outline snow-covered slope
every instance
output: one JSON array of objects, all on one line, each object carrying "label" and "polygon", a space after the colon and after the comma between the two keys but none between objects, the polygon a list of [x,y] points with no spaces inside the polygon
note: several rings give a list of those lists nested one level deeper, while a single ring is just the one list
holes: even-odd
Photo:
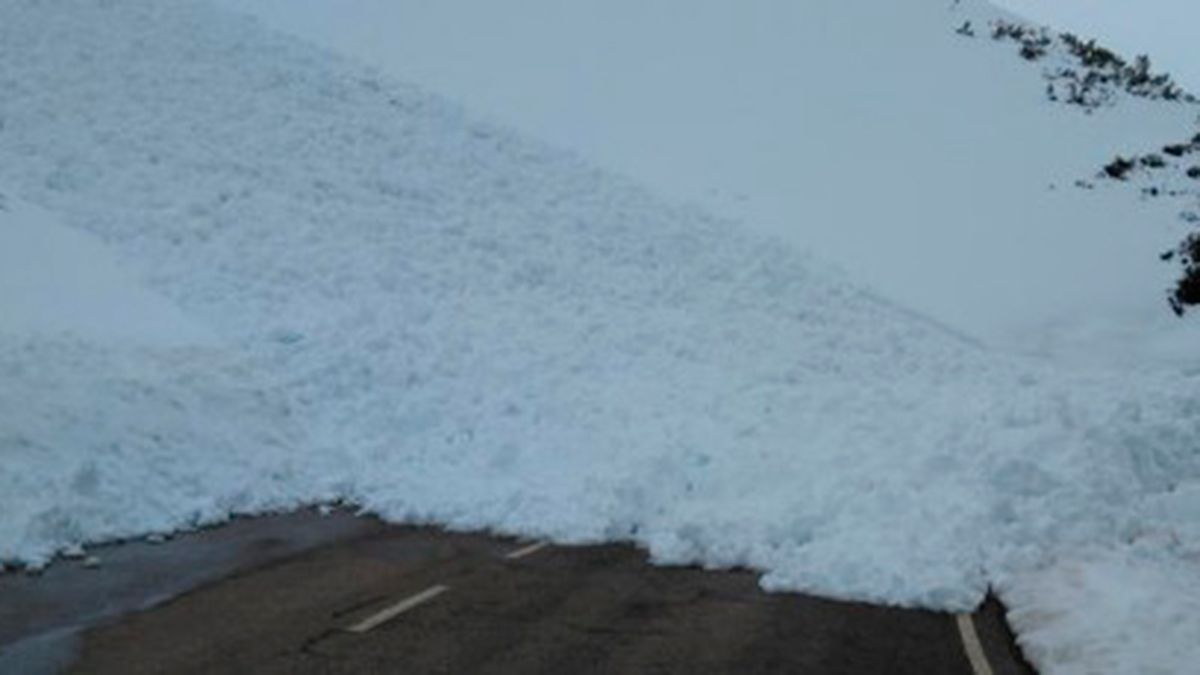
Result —
[{"label": "snow-covered slope", "polygon": [[1200,20],[1200,7],[1190,0],[1146,0],[1136,3],[1099,3],[1089,0],[993,0],[996,4],[1041,23],[1095,38],[1109,47],[1127,54],[1150,53],[1157,63],[1165,67],[1190,91],[1200,91],[1200,70],[1192,27]]},{"label": "snow-covered slope", "polygon": [[[132,351],[71,342],[13,342],[0,353],[0,486],[0,540],[4,558],[37,563],[53,548],[216,518],[226,511],[341,497],[387,517],[535,534],[564,540],[633,539],[660,560],[757,567],[769,587],[948,609],[969,608],[992,583],[1011,601],[1034,659],[1054,673],[1132,663],[1176,665],[1195,662],[1196,646],[1172,640],[1173,652],[1142,653],[1139,635],[1171,636],[1170,621],[1197,627],[1185,601],[1161,589],[1188,588],[1200,538],[1189,516],[1198,508],[1200,401],[1193,378],[1159,370],[1086,373],[998,354],[859,288],[781,242],[660,199],[573,156],[472,118],[454,105],[200,3],[74,1],[0,6],[0,185],[105,241],[124,265],[224,341],[218,353]],[[1035,592],[1072,569],[1107,571],[1134,568],[1164,610],[1126,628],[1068,612],[1063,603],[1130,600],[1123,588],[1099,587],[1078,595]],[[29,485],[62,486],[35,499]]]},{"label": "snow-covered slope", "polygon": [[[1166,308],[1165,295],[1178,269],[1157,259],[1183,236],[1177,200],[1141,198],[1137,190],[1074,188],[1076,180],[1090,180],[1114,155],[1149,151],[1195,134],[1198,109],[1125,100],[1094,115],[1046,102],[1041,63],[1024,62],[1011,44],[991,40],[987,23],[998,12],[977,1],[789,0],[602,0],[491,2],[484,0],[358,0],[351,9],[340,0],[258,0],[226,3],[426,86],[646,183],[658,192],[697,203],[837,263],[857,281],[999,348],[1094,365],[1199,365],[1200,322],[1178,322]],[[968,19],[974,25],[974,38],[955,32]]]}]

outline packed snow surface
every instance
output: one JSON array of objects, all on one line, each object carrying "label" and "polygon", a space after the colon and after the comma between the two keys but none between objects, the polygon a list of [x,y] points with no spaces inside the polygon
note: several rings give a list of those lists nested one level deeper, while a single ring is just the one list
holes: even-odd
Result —
[{"label": "packed snow surface", "polygon": [[494,529],[567,541],[634,540],[660,561],[754,566],[769,588],[953,610],[968,609],[993,585],[1008,600],[1030,655],[1050,673],[1188,668],[1200,658],[1193,590],[1200,548],[1200,393],[1194,376],[1159,368],[1086,370],[997,353],[860,288],[789,245],[659,198],[578,158],[471,117],[454,105],[202,3],[80,0],[0,6],[0,187],[106,246],[123,268],[210,333],[202,344],[114,341],[82,331],[60,336],[0,334],[0,559],[37,565],[78,544],[219,520],[229,514],[341,498],[392,519]]}]

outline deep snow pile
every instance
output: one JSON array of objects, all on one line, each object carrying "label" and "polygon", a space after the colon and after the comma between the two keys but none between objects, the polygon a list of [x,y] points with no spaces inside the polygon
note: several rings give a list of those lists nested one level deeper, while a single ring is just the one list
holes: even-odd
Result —
[{"label": "deep snow pile", "polygon": [[287,407],[276,397],[247,384],[252,378],[246,367],[211,349],[122,347],[76,338],[39,336],[20,339],[0,333],[0,508],[0,559],[41,565],[55,554],[92,541],[126,538],[223,521],[232,514],[299,506],[294,496],[306,480],[284,453],[297,441],[289,429]]},{"label": "deep snow pile", "polygon": [[[867,294],[787,247],[654,197],[571,156],[475,121],[450,104],[198,3],[9,3],[0,10],[0,185],[106,240],[128,267],[225,340],[219,357],[131,352],[74,342],[5,342],[0,484],[61,485],[46,501],[29,502],[29,489],[0,492],[0,549],[9,559],[38,562],[52,547],[218,518],[223,512],[340,496],[391,518],[494,528],[571,540],[629,538],[647,545],[658,560],[750,565],[763,570],[768,587],[951,609],[969,608],[992,582],[1028,617],[1023,633],[1038,663],[1060,672],[1119,663],[1097,647],[1112,624],[1064,619],[1055,597],[1030,591],[1096,552],[1170,582],[1147,585],[1165,612],[1125,628],[1116,645],[1121,658],[1138,660],[1140,631],[1169,636],[1167,621],[1200,622],[1177,597],[1156,590],[1185,587],[1200,540],[1191,520],[1200,492],[1200,398],[1193,379],[1164,373],[1079,374],[988,352],[943,328]],[[1196,646],[1174,642],[1166,657],[1194,663]],[[120,521],[116,514],[148,514],[144,522]]]},{"label": "deep snow pile", "polygon": [[122,538],[221,521],[234,513],[295,506],[306,479],[282,453],[299,441],[283,392],[255,386],[255,366],[169,304],[138,285],[96,238],[57,223],[51,215],[0,192],[0,496],[0,562],[18,560],[40,567],[58,552],[92,541]]}]

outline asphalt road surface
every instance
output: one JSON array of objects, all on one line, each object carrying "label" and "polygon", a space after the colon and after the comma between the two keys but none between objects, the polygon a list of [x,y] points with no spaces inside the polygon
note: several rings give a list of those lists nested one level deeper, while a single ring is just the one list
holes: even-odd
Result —
[{"label": "asphalt road surface", "polygon": [[618,545],[566,547],[415,527],[393,526],[339,512],[325,517],[309,512],[248,520],[154,544],[138,542],[96,549],[100,562],[64,561],[40,575],[0,575],[0,673],[478,673],[902,673],[975,675],[1032,673],[1014,646],[999,604],[992,600],[971,617],[831,601],[802,595],[763,593],[752,572],[653,567],[636,548]]}]

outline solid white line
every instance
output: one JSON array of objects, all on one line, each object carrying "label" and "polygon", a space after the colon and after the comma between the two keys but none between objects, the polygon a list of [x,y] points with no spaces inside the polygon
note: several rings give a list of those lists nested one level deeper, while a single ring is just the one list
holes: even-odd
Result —
[{"label": "solid white line", "polygon": [[377,613],[346,629],[350,633],[365,633],[405,612],[410,610],[427,601],[447,591],[449,587],[442,585],[436,585],[403,600]]},{"label": "solid white line", "polygon": [[966,654],[973,670],[976,675],[994,675],[978,637],[971,614],[961,613],[956,616],[957,625]]},{"label": "solid white line", "polygon": [[505,556],[505,559],[512,560],[519,559],[533,554],[550,545],[549,542],[541,541],[524,547],[510,553]]}]

